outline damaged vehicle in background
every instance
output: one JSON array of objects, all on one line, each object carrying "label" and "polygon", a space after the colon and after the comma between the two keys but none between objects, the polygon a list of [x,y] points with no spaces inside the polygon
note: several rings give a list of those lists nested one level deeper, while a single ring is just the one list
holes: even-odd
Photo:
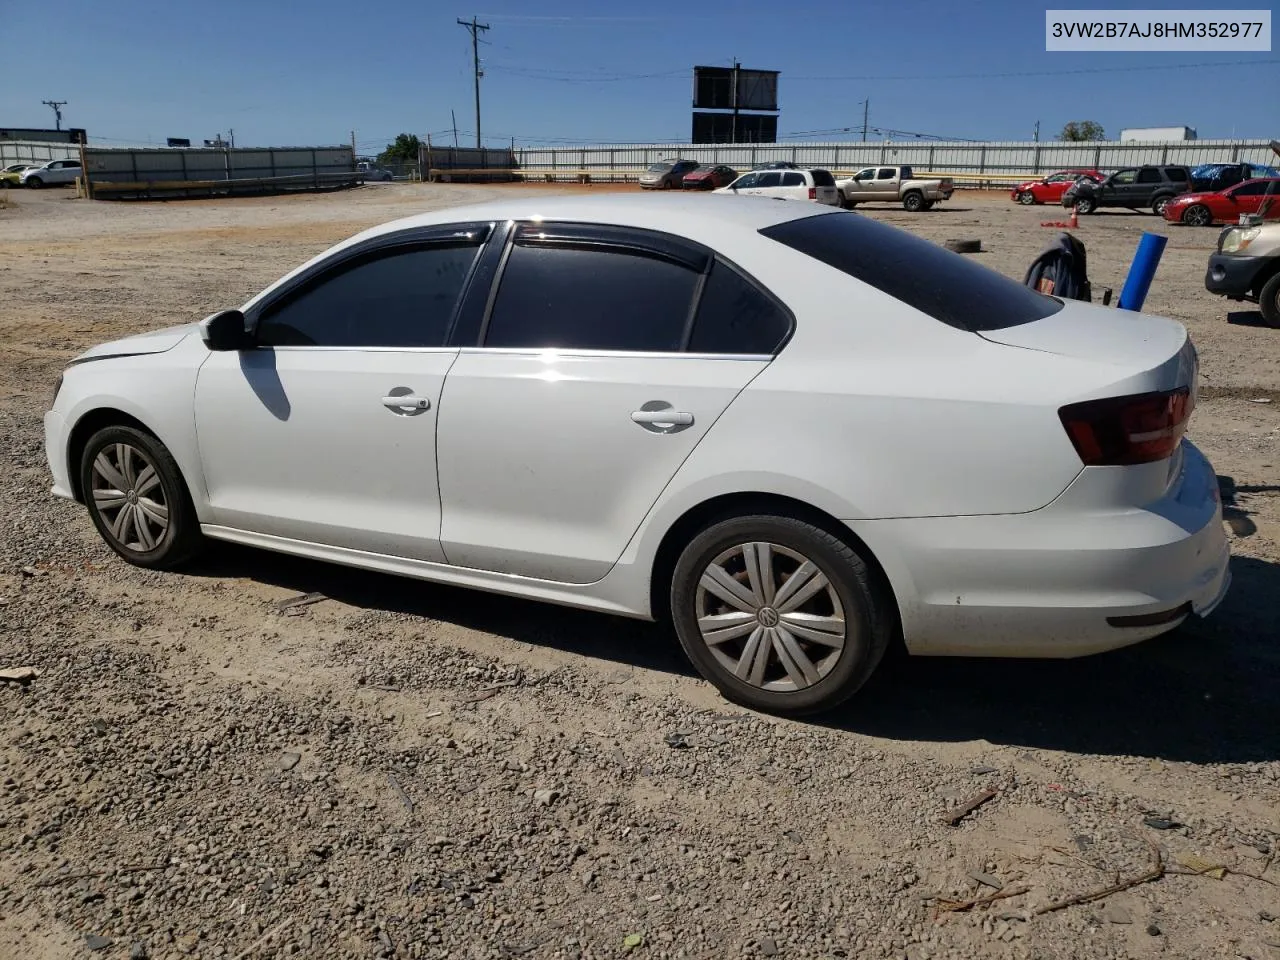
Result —
[{"label": "damaged vehicle in background", "polygon": [[1087,215],[1103,207],[1136,209],[1149,208],[1158,216],[1163,214],[1164,207],[1172,198],[1191,189],[1190,170],[1182,165],[1147,165],[1118,170],[1099,182],[1086,178],[1079,179],[1070,184],[1062,196],[1061,206],[1074,209],[1080,215]]},{"label": "damaged vehicle in background", "polygon": [[1011,192],[1011,199],[1023,205],[1056,204],[1061,201],[1063,193],[1080,177],[1086,177],[1096,182],[1100,182],[1104,175],[1095,170],[1062,170],[1051,174],[1039,180],[1028,181],[1015,186]]},{"label": "damaged vehicle in background", "polygon": [[[1217,222],[1235,223],[1241,215],[1258,214],[1267,200],[1268,195],[1274,195],[1280,187],[1280,178],[1246,181],[1216,192],[1200,192],[1179,195],[1168,202],[1164,209],[1163,216],[1167,221],[1197,226],[1205,226]],[[1267,207],[1264,219],[1280,219],[1280,204],[1272,201]]]},{"label": "damaged vehicle in background", "polygon": [[499,202],[423,213],[366,230],[315,256],[243,304],[192,324],[105,343],[74,358],[58,379],[43,426],[54,495],[79,501],[108,547],[140,568],[177,569],[213,538],[388,573],[672,624],[693,665],[730,699],[767,712],[802,714],[832,708],[860,689],[892,643],[932,656],[1078,657],[1143,641],[1214,609],[1229,589],[1228,551],[1214,467],[1184,435],[1195,404],[1199,361],[1186,329],[1175,321],[1050,297],[904,230],[827,206],[772,199],[512,196]]}]

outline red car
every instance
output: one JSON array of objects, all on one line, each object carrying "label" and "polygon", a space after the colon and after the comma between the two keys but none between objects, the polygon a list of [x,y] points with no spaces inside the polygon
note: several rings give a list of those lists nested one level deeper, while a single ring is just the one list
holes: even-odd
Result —
[{"label": "red car", "polygon": [[1086,176],[1100,183],[1105,177],[1098,171],[1081,169],[1060,171],[1049,175],[1038,181],[1029,181],[1018,185],[1011,192],[1011,199],[1024,205],[1045,204],[1058,204],[1068,187],[1081,176]]},{"label": "red car", "polygon": [[684,189],[696,189],[709,190],[721,188],[734,181],[739,175],[737,171],[730,167],[723,165],[702,166],[684,175],[682,183]]},{"label": "red car", "polygon": [[1175,197],[1166,204],[1163,213],[1164,218],[1171,222],[1200,226],[1205,226],[1217,221],[1235,223],[1241,213],[1256,214],[1270,188],[1273,198],[1265,215],[1265,219],[1280,219],[1280,177],[1247,180],[1217,192],[1188,193]]}]

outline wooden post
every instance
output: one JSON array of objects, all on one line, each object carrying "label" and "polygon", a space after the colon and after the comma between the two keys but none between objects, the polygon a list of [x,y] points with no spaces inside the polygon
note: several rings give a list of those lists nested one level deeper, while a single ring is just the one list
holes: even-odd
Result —
[{"label": "wooden post", "polygon": [[92,199],[92,188],[89,171],[87,164],[85,136],[79,137],[79,154],[82,173],[82,177],[84,184],[84,193],[86,198]]},{"label": "wooden post", "polygon": [[431,177],[430,172],[432,168],[433,162],[432,146],[430,134],[427,135],[426,156],[426,164],[425,169],[422,169],[420,152],[420,163],[419,176],[422,181],[430,181]]}]

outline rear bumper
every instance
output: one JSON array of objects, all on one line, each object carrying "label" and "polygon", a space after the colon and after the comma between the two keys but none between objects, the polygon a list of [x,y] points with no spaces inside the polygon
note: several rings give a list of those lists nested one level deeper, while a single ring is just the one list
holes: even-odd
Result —
[{"label": "rear bumper", "polygon": [[1207,616],[1223,598],[1230,584],[1229,549],[1222,523],[1216,473],[1196,447],[1185,442],[1173,467],[1179,472],[1162,499],[1143,508],[1088,508],[1100,488],[1117,483],[1116,468],[1087,468],[1053,504],[1034,512],[1015,515],[871,521],[850,524],[885,567],[898,601],[907,648],[916,655],[1068,658],[1102,652],[1145,640],[1173,629],[1190,614]]},{"label": "rear bumper", "polygon": [[1260,271],[1274,259],[1266,257],[1252,257],[1215,253],[1210,256],[1205,279],[1205,287],[1209,292],[1231,298],[1242,298],[1250,294]]}]

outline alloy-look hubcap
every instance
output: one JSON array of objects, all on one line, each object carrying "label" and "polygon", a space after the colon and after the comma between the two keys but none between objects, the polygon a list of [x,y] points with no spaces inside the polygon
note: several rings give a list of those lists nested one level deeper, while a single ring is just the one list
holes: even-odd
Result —
[{"label": "alloy-look hubcap", "polygon": [[162,483],[154,465],[143,451],[127,443],[116,443],[103,448],[94,459],[92,470],[92,494],[94,505],[112,537],[123,547],[140,552],[153,551],[162,541],[169,526],[169,512]]},{"label": "alloy-look hubcap", "polygon": [[771,692],[792,692],[813,686],[833,670],[843,651],[849,634],[844,610],[834,586],[813,561],[793,550],[773,543],[753,542],[732,546],[713,559],[701,575],[696,596],[696,609],[701,637],[722,667],[742,681]]}]

